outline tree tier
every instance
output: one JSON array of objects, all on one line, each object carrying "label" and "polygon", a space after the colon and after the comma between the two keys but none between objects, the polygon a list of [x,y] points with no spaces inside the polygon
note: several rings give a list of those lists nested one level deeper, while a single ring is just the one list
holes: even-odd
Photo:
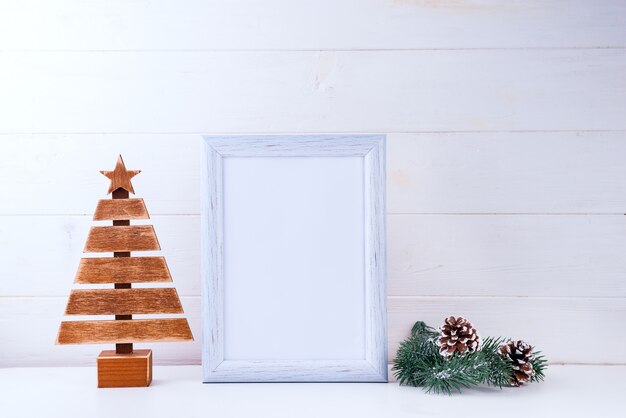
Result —
[{"label": "tree tier", "polygon": [[145,314],[182,314],[183,310],[176,289],[172,288],[133,288],[131,289],[75,289],[71,291],[66,309],[65,315],[122,315]]},{"label": "tree tier", "polygon": [[160,250],[160,246],[156,234],[152,225],[135,225],[131,226],[101,226],[91,227],[85,246],[84,252],[121,252],[144,251],[153,251]]},{"label": "tree tier", "polygon": [[123,320],[77,321],[62,321],[57,338],[57,344],[91,344],[114,343],[153,342],[163,342],[192,341],[193,337],[186,318],[166,319],[145,319]]},{"label": "tree tier", "polygon": [[120,199],[103,199],[99,201],[92,219],[97,221],[106,220],[123,220],[150,219],[149,215],[143,199],[139,198],[124,198]]},{"label": "tree tier", "polygon": [[81,259],[75,279],[75,283],[80,284],[101,284],[124,283],[167,282],[173,282],[165,259],[165,257],[123,257],[115,258],[111,257],[85,258]]}]

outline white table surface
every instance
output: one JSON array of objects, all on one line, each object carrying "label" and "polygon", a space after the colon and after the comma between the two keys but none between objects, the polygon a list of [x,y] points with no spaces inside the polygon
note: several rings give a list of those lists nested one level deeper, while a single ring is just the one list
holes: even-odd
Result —
[{"label": "white table surface", "polygon": [[546,381],[519,388],[478,388],[454,396],[425,394],[420,388],[401,387],[396,383],[282,383],[250,384],[202,384],[200,366],[155,366],[153,384],[148,388],[96,389],[96,368],[12,368],[0,369],[0,416],[8,418],[30,417],[108,417],[220,417],[317,417],[497,417],[604,417],[626,417],[626,366],[552,366],[548,368]]}]

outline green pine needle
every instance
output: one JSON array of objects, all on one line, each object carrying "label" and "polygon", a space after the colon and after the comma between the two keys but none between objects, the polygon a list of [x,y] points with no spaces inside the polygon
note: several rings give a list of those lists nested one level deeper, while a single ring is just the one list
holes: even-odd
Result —
[{"label": "green pine needle", "polygon": [[411,330],[411,334],[413,337],[417,337],[425,339],[438,338],[439,334],[435,329],[427,325],[422,321],[417,321],[413,326]]},{"label": "green pine needle", "polygon": [[536,382],[545,380],[545,371],[547,368],[547,360],[540,352],[536,352],[534,358],[530,362],[535,372],[534,376],[531,377],[531,382]]},{"label": "green pine needle", "polygon": [[[451,394],[481,384],[485,384],[501,388],[507,385],[513,372],[511,360],[499,354],[499,347],[507,340],[500,338],[487,338],[483,340],[481,350],[476,352],[463,355],[455,354],[448,358],[443,357],[439,352],[437,341],[439,334],[434,328],[427,326],[423,321],[418,321],[412,328],[410,337],[401,343],[393,363],[393,371],[400,385],[424,387],[427,392]],[[532,362],[536,373],[532,381],[543,380],[546,366],[545,357],[536,355]]]}]

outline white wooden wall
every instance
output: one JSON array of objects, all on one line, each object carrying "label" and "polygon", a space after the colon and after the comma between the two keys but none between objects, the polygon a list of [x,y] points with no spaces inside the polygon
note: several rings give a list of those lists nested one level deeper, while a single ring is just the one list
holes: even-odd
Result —
[{"label": "white wooden wall", "polygon": [[618,0],[236,0],[151,1],[1,0],[0,13],[0,367],[15,366],[92,364],[101,346],[54,347],[53,343],[98,198],[104,198],[108,182],[96,170],[112,168],[117,154],[122,152],[129,167],[144,170],[133,182],[139,197],[144,197],[197,340],[193,344],[153,343],[156,363],[200,363],[199,262],[199,135],[214,133],[386,133],[388,137],[388,195],[390,356],[416,319],[437,325],[446,314],[462,314],[473,320],[483,334],[522,337],[541,348],[554,363],[626,363],[626,336],[618,331],[626,318],[626,2]]}]

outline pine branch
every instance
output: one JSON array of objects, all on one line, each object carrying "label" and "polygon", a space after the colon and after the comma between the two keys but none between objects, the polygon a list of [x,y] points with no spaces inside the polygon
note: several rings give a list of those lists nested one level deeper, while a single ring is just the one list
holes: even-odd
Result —
[{"label": "pine branch", "polygon": [[[513,362],[509,357],[503,356],[499,353],[499,347],[508,340],[500,338],[487,338],[483,340],[481,350],[461,355],[456,353],[447,358],[439,353],[438,339],[439,333],[434,329],[428,326],[423,322],[417,321],[412,328],[410,337],[401,343],[398,349],[392,370],[401,385],[425,387],[426,392],[451,394],[476,385],[485,384],[501,388],[508,385],[513,374]],[[531,362],[535,371],[531,381],[539,381],[545,379],[546,359],[538,352]]]},{"label": "pine branch", "polygon": [[419,375],[419,371],[433,362],[433,359],[438,353],[433,343],[428,339],[424,338],[423,334],[415,334],[410,337],[401,343],[394,361],[395,376],[401,385],[416,386],[421,386],[423,382]]},{"label": "pine branch", "polygon": [[531,377],[531,382],[543,381],[545,377],[545,371],[547,368],[547,360],[540,352],[536,352],[533,359],[530,362],[532,365],[535,372],[534,376]]},{"label": "pine branch", "polygon": [[460,393],[463,388],[468,388],[480,384],[484,377],[480,366],[478,362],[478,356],[471,354],[464,356],[454,355],[447,359],[442,356],[438,353],[429,360],[434,360],[429,368],[420,368],[415,374],[422,382],[422,386],[426,387],[426,392],[445,393],[449,395],[453,392]]},{"label": "pine branch", "polygon": [[417,322],[412,329],[411,336],[400,344],[394,363],[395,375],[400,384],[411,386],[424,386],[427,392],[444,393],[461,392],[461,390],[487,381],[490,377],[488,364],[492,364],[493,360],[481,351],[463,355],[454,355],[449,358],[441,357],[436,341],[438,334],[434,329],[421,322]]},{"label": "pine branch", "polygon": [[499,354],[499,348],[506,339],[489,337],[484,340],[480,354],[486,370],[486,376],[483,382],[491,386],[496,386],[500,388],[507,385],[512,372],[512,363],[509,359],[504,357]]},{"label": "pine branch", "polygon": [[433,339],[438,337],[439,333],[433,328],[427,325],[422,321],[417,321],[413,326],[411,330],[411,336],[426,339]]}]

